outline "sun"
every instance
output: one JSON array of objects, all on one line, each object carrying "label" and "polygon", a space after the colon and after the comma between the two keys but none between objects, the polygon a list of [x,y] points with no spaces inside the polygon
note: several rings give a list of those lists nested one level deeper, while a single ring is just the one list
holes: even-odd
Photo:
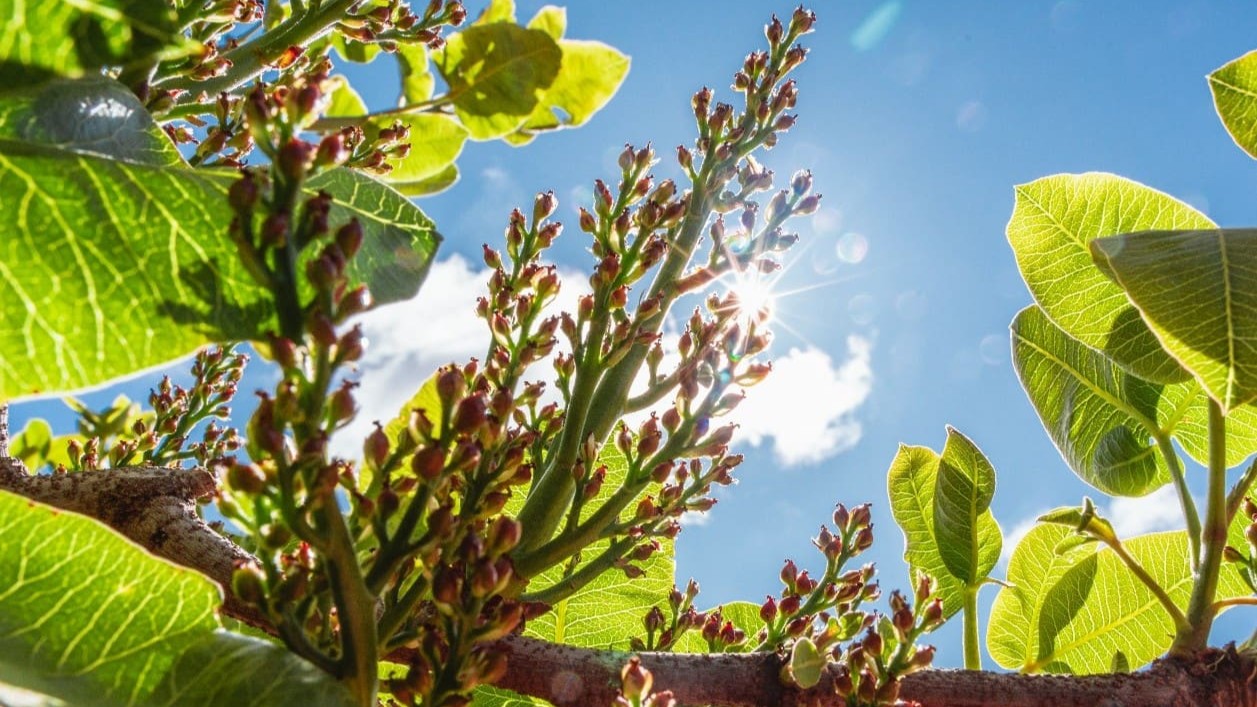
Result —
[{"label": "sun", "polygon": [[762,324],[770,322],[776,310],[776,293],[774,287],[776,278],[758,273],[737,273],[726,279],[730,290],[736,297],[739,317]]}]

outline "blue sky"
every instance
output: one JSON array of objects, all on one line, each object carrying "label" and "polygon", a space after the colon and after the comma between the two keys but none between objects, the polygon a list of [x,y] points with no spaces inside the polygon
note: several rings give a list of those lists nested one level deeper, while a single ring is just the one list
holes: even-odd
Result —
[{"label": "blue sky", "polygon": [[[885,472],[900,442],[941,448],[945,424],[955,425],[983,448],[1000,474],[993,510],[1006,535],[1049,507],[1076,503],[1091,491],[1064,466],[1020,388],[1009,361],[1007,325],[1029,300],[1004,236],[1015,185],[1057,172],[1112,171],[1180,197],[1229,227],[1253,224],[1252,185],[1257,166],[1232,143],[1214,114],[1204,74],[1257,46],[1257,5],[1215,2],[948,2],[855,0],[817,3],[818,30],[804,41],[813,51],[800,73],[800,123],[765,160],[783,178],[799,167],[812,169],[825,206],[803,233],[779,290],[806,290],[780,299],[776,353],[784,382],[751,391],[743,430],[757,436],[735,486],[703,523],[689,525],[678,543],[679,576],[699,579],[707,603],[761,598],[778,590],[777,571],[786,556],[819,565],[809,540],[837,503],[873,502],[879,540],[872,552],[887,588],[906,585],[901,536],[887,510]],[[444,194],[420,202],[446,235],[441,264],[417,302],[381,312],[372,320],[374,401],[366,419],[392,416],[391,392],[404,398],[438,363],[482,351],[469,308],[480,277],[479,245],[499,242],[509,208],[553,188],[566,220],[595,177],[611,177],[622,144],[653,141],[663,155],[692,138],[691,93],[706,83],[728,98],[728,81],[744,55],[764,42],[761,28],[770,13],[788,14],[793,5],[762,0],[618,3],[573,0],[568,8],[568,37],[604,40],[632,56],[632,71],[616,98],[584,128],[542,137],[524,150],[493,143],[468,145],[460,162],[463,180]],[[390,105],[397,94],[393,68],[372,66],[351,72],[371,105]],[[1166,529],[1162,501],[1109,507],[1130,528]],[[554,256],[569,271],[591,263],[578,229],[569,228]],[[942,666],[960,664],[957,624],[936,637]],[[1254,616],[1236,609],[1218,630],[1217,639],[1246,637]],[[15,405],[15,427],[32,414],[65,419],[54,402]],[[526,21],[543,3],[521,0],[517,14]],[[136,396],[153,382],[148,377],[120,388]],[[95,405],[110,401],[117,389],[88,396]],[[268,385],[265,371],[254,371],[253,387]],[[996,592],[983,593],[983,617]]]}]

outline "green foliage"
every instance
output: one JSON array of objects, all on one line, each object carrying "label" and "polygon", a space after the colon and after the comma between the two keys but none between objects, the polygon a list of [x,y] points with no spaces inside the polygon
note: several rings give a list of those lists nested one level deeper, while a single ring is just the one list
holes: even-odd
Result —
[{"label": "green foliage", "polygon": [[[7,302],[5,326],[0,329],[0,351],[22,353],[0,357],[0,400],[93,385],[185,355],[207,342],[258,338],[275,323],[267,291],[248,274],[234,243],[223,235],[233,216],[225,198],[232,173],[188,168],[137,99],[115,82],[89,79],[55,84],[0,98],[0,187],[9,196],[0,203],[0,218],[16,226],[0,261],[0,298]],[[334,169],[308,183],[311,194],[323,188],[337,198],[331,218],[359,217],[365,232],[364,252],[350,277],[371,285],[378,303],[413,297],[425,273],[438,241],[429,219],[400,195],[360,172]]]},{"label": "green foliage", "polygon": [[0,85],[9,88],[36,85],[58,77],[73,78],[90,75],[107,66],[128,66],[142,62],[182,44],[178,19],[172,4],[145,0],[104,0],[88,3],[54,0],[46,2],[22,2],[18,0],[0,0],[0,16],[6,19],[0,29]]},{"label": "green foliage", "polygon": [[1251,156],[1257,157],[1257,50],[1236,59],[1217,69],[1207,77],[1217,112],[1235,143]]},{"label": "green foliage", "polygon": [[[1059,546],[1074,532],[1062,525],[1047,524],[1034,527],[1019,543],[1010,560],[1008,580],[1012,586],[1001,590],[992,611],[987,647],[1000,666],[1030,672],[1090,674],[1138,668],[1166,652],[1175,636],[1175,626],[1148,588],[1136,578],[1113,550],[1090,543],[1060,551]],[[1187,533],[1180,531],[1140,536],[1122,541],[1127,552],[1144,568],[1177,604],[1185,605],[1193,587],[1193,576],[1187,560]],[[1229,570],[1222,575],[1218,599],[1250,595],[1251,591],[1234,572]]]},{"label": "green foliage", "polygon": [[1257,274],[1249,266],[1257,257],[1257,231],[1249,229],[1220,229],[1196,231],[1150,231],[1094,240],[1091,247],[1097,262],[1125,291],[1165,349],[1200,381],[1226,413],[1257,398],[1257,355],[1250,343],[1257,335],[1257,317],[1246,316],[1257,304]]},{"label": "green foliage", "polygon": [[1006,231],[1023,278],[1035,300],[1060,328],[1089,347],[1097,349],[1134,374],[1157,383],[1175,382],[1187,377],[1177,362],[1163,351],[1122,290],[1094,266],[1088,244],[1096,237],[1153,229],[1182,228],[1210,228],[1214,224],[1191,207],[1160,192],[1115,175],[1095,174],[1049,176],[1017,187],[1013,213]]},{"label": "green foliage", "polygon": [[545,32],[505,22],[494,22],[471,27],[450,40],[442,51],[434,53],[434,62],[449,87],[455,111],[472,138],[482,140],[505,136],[518,128],[538,106],[545,91],[554,81],[559,72],[562,53],[555,41]]},{"label": "green foliage", "polygon": [[998,561],[1002,546],[1002,535],[989,507],[994,488],[994,471],[989,462],[969,439],[949,426],[943,453],[939,455],[925,447],[901,446],[887,473],[892,514],[905,537],[904,557],[913,572],[924,572],[938,581],[937,595],[943,602],[944,616],[952,616],[965,605],[965,595],[981,586]]},{"label": "green foliage", "polygon": [[[241,705],[268,705],[266,694],[286,694],[329,707],[347,704],[338,685],[329,677],[277,645],[220,631],[215,612],[221,600],[218,587],[198,573],[155,558],[95,520],[63,512],[0,490],[0,604],[0,681],[78,704],[115,705],[214,705],[219,697]],[[266,674],[265,687],[259,692],[256,676]]]},{"label": "green foliage", "polygon": [[[1235,604],[1252,602],[1251,557],[1240,550],[1257,536],[1246,513],[1236,512],[1255,475],[1251,467],[1227,493],[1227,470],[1257,451],[1253,399],[1257,397],[1257,363],[1249,344],[1257,335],[1257,290],[1250,271],[1257,254],[1257,230],[1219,229],[1191,207],[1149,188],[1109,174],[1047,177],[1019,187],[1007,234],[1024,278],[1037,303],[1019,313],[1012,324],[1013,356],[1019,378],[1047,431],[1074,473],[1108,495],[1139,496],[1174,481],[1187,530],[1121,539],[1088,499],[1082,508],[1059,509],[1041,517],[1012,554],[1007,585],[997,597],[988,634],[989,651],[1002,666],[1027,671],[1090,673],[1136,669],[1168,651],[1186,656],[1204,649],[1215,615]],[[1239,146],[1257,156],[1256,54],[1249,54],[1217,70],[1208,77],[1219,115]],[[1186,484],[1174,440],[1186,453],[1209,468],[1203,522]]]}]

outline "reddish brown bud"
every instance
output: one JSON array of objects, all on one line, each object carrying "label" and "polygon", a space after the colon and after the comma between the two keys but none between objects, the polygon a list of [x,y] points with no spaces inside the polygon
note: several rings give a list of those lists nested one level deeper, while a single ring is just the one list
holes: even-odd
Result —
[{"label": "reddish brown bud", "polygon": [[443,471],[445,464],[445,456],[442,450],[434,446],[426,446],[416,451],[412,459],[411,468],[419,477],[430,480],[434,479]]},{"label": "reddish brown bud", "polygon": [[265,490],[267,478],[263,470],[256,463],[244,464],[236,463],[229,468],[227,476],[228,485],[232,490],[242,493],[255,495],[261,493]]}]

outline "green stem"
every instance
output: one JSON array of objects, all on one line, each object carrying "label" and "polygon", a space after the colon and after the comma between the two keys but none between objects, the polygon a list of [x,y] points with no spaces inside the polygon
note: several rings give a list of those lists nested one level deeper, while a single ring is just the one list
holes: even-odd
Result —
[{"label": "green stem", "polygon": [[1115,538],[1110,542],[1106,541],[1106,545],[1110,547],[1137,579],[1147,587],[1169,615],[1179,632],[1191,630],[1191,624],[1186,617],[1161,585],[1146,570],[1136,559],[1129,554],[1119,540]]},{"label": "green stem", "polygon": [[[331,30],[355,0],[329,0],[317,8],[294,16],[276,28],[221,55],[231,62],[231,68],[221,76],[199,82],[186,75],[178,75],[165,80],[158,79],[154,82],[164,90],[183,90],[193,100],[202,93],[212,98],[222,92],[234,90],[261,75],[289,48],[295,46],[305,47]],[[165,119],[169,113],[158,118]]]},{"label": "green stem", "polygon": [[981,657],[979,639],[979,625],[977,603],[978,586],[965,587],[963,591],[963,635],[962,640],[965,670],[981,670]]},{"label": "green stem", "polygon": [[378,644],[375,611],[375,598],[367,588],[358,564],[353,543],[342,515],[333,497],[328,499],[320,509],[320,519],[325,526],[329,536],[327,571],[339,621],[341,655],[338,662],[341,680],[350,690],[360,707],[372,707],[376,706],[378,673]]},{"label": "green stem", "polygon": [[1165,436],[1157,435],[1157,441],[1158,447],[1170,472],[1176,490],[1185,519],[1189,542],[1190,560],[1193,571],[1198,571],[1200,563],[1201,525],[1196,505],[1187,486],[1181,460],[1174,450],[1169,438]]},{"label": "green stem", "polygon": [[[532,487],[518,516],[523,532],[518,551],[522,552],[540,546],[550,539],[559,525],[570,502],[575,485],[571,472],[583,444],[587,438],[586,416],[590,414],[598,381],[603,372],[600,356],[601,344],[607,328],[607,315],[594,319],[584,345],[585,351],[575,373],[576,382],[561,434],[557,452]],[[594,437],[599,443],[607,436],[603,434]]]},{"label": "green stem", "polygon": [[594,580],[611,571],[616,562],[634,548],[635,540],[623,539],[613,543],[608,549],[573,573],[552,585],[534,593],[526,593],[520,597],[520,601],[537,601],[553,605],[571,596]]},{"label": "green stem", "polygon": [[1227,541],[1227,503],[1225,445],[1225,417],[1217,401],[1209,399],[1209,455],[1206,515],[1203,533],[1203,555],[1201,565],[1196,575],[1186,617],[1189,627],[1186,631],[1179,630],[1170,653],[1180,656],[1194,654],[1206,647],[1215,614],[1214,601],[1218,584],[1223,552]]}]

